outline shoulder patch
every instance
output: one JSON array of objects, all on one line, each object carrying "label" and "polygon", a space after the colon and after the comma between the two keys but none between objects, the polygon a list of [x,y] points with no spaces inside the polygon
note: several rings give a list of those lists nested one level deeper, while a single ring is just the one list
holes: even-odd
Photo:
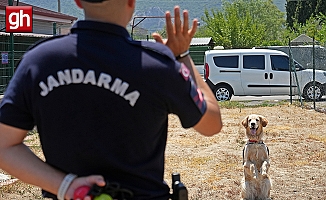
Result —
[{"label": "shoulder patch", "polygon": [[197,106],[200,112],[203,114],[205,113],[207,105],[206,104],[206,100],[205,102],[203,94],[199,88],[197,88],[197,87],[193,81],[191,81],[190,95],[192,99]]},{"label": "shoulder patch", "polygon": [[179,72],[184,79],[184,80],[188,81],[191,74],[189,69],[186,67],[184,63],[181,63],[180,71]]}]

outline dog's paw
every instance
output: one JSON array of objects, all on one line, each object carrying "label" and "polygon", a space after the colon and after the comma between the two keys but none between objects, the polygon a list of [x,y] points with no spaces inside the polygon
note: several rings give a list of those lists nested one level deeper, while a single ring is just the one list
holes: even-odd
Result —
[{"label": "dog's paw", "polygon": [[266,172],[262,172],[263,179],[264,178],[268,178],[268,174]]},{"label": "dog's paw", "polygon": [[250,166],[250,170],[251,174],[255,175],[256,173],[256,168],[254,164],[251,164]]},{"label": "dog's paw", "polygon": [[244,174],[246,177],[253,178],[254,177],[254,173],[253,172],[250,168],[246,167],[244,169]]}]

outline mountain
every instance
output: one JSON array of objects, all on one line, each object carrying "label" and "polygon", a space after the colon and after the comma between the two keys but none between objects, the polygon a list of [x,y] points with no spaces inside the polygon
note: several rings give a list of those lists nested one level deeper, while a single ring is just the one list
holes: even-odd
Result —
[{"label": "mountain", "polygon": [[[196,18],[200,20],[204,13],[205,9],[209,10],[214,9],[221,8],[222,0],[136,0],[136,5],[135,16],[164,16],[165,11],[168,10],[173,11],[174,5],[180,5],[181,9],[185,9],[189,10],[190,15],[190,19]],[[73,0],[60,0],[61,8],[62,13],[77,17],[79,19],[83,19],[83,14],[82,10],[78,8]],[[29,4],[40,7],[55,11],[58,11],[58,0],[20,0],[20,2],[28,3]],[[139,26],[147,29],[150,31],[155,31],[164,27],[164,18],[157,18],[155,19],[147,19],[142,22]],[[273,0],[274,4],[283,12],[285,12],[285,8],[286,0]],[[140,20],[135,19],[135,23],[139,22]]]},{"label": "mountain", "polygon": [[[75,0],[60,0],[61,7],[61,11],[62,13],[76,17],[80,19],[83,19],[83,11],[77,7],[74,1]],[[54,11],[58,11],[58,1],[56,0],[21,0],[18,2],[23,2],[31,5],[40,7]]]}]

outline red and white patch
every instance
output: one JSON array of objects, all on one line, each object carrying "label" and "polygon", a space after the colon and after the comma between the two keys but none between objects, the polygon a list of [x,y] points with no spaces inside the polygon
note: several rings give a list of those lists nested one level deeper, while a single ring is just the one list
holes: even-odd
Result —
[{"label": "red and white patch", "polygon": [[180,73],[185,80],[188,81],[190,76],[190,70],[184,65],[186,64],[181,63]]},{"label": "red and white patch", "polygon": [[191,86],[190,94],[194,102],[197,106],[201,113],[204,113],[206,110],[206,103],[204,99],[204,96],[200,89],[196,87],[196,86],[193,82]]},{"label": "red and white patch", "polygon": [[202,109],[204,100],[203,95],[200,89],[197,88],[197,94],[194,98],[193,96],[194,103],[195,102],[200,110]]}]

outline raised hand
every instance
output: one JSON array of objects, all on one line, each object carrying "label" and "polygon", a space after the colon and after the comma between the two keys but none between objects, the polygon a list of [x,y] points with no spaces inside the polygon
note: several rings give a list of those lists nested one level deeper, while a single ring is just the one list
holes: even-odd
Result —
[{"label": "raised hand", "polygon": [[158,42],[162,43],[166,45],[171,49],[175,56],[179,55],[185,52],[189,49],[191,41],[197,29],[197,23],[198,23],[197,19],[193,19],[192,26],[189,30],[189,17],[187,9],[183,11],[183,22],[181,21],[180,12],[180,8],[179,6],[175,6],[174,11],[175,16],[174,17],[174,24],[173,24],[171,19],[172,19],[171,15],[169,11],[167,11],[165,15],[166,21],[167,39],[164,43],[162,36],[161,35],[157,33],[153,33],[153,38]]}]

